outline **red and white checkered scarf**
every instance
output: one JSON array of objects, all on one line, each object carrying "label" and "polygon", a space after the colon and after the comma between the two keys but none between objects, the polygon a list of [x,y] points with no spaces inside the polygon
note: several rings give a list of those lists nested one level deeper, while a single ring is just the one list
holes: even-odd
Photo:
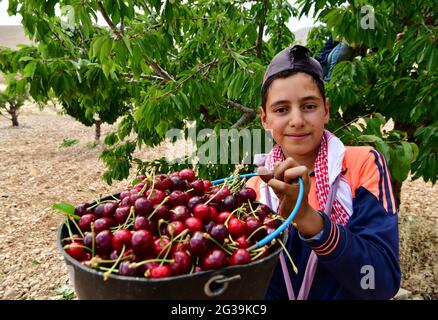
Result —
[{"label": "red and white checkered scarf", "polygon": [[[314,170],[315,176],[315,189],[319,206],[319,210],[324,210],[330,190],[328,174],[328,144],[326,134],[323,133],[320,146],[315,162]],[[335,197],[330,215],[331,221],[345,226],[348,222],[349,216],[347,212],[338,199]],[[267,169],[272,171],[274,168],[274,164],[285,159],[283,152],[280,146],[277,143],[270,152],[265,165]]]}]

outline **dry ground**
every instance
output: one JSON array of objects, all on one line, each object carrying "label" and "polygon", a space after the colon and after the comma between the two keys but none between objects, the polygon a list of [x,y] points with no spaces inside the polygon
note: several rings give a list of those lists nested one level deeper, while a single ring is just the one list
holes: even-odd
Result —
[{"label": "dry ground", "polygon": [[[92,142],[94,134],[93,128],[85,127],[71,118],[57,114],[54,108],[49,107],[42,111],[35,107],[27,105],[19,116],[20,128],[12,128],[8,120],[0,119],[0,299],[59,299],[63,297],[56,291],[61,287],[69,284],[68,275],[61,256],[56,247],[56,232],[60,222],[49,208],[52,203],[63,201],[75,204],[99,197],[99,194],[109,194],[120,190],[126,186],[126,182],[115,182],[112,187],[107,185],[99,178],[105,168],[98,158],[102,146],[93,147]],[[402,190],[402,205],[400,213],[401,259],[404,276],[402,286],[414,293],[414,298],[438,299],[438,261],[437,257],[438,219],[438,187],[422,181],[406,181]],[[144,156],[151,159],[157,154],[163,154],[165,147],[145,151]],[[70,147],[60,148],[60,144],[65,138],[76,139],[80,142]],[[103,134],[112,128],[108,126],[103,126]]]}]

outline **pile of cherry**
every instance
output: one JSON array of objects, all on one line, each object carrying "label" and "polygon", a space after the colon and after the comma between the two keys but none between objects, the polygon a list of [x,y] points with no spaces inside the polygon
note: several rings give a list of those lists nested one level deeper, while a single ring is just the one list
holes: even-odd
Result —
[{"label": "pile of cherry", "polygon": [[151,173],[138,176],[131,187],[121,192],[117,197],[113,196],[108,200],[98,201],[92,205],[86,203],[76,207],[73,215],[68,215],[66,222],[70,235],[62,240],[65,251],[72,257],[88,267],[103,271],[106,279],[111,273],[119,275],[152,278],[160,278],[193,273],[229,266],[247,264],[267,256],[277,248],[279,239],[275,239],[268,244],[260,248],[252,246],[258,241],[275,230],[282,221],[269,207],[256,202],[256,192],[252,189],[244,186],[245,180],[231,180],[213,187],[211,181],[197,179],[193,170],[185,169],[168,175]]}]

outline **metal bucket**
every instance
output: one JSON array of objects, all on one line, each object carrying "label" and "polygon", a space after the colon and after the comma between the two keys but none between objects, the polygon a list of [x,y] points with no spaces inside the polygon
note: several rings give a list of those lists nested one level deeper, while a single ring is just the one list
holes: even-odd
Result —
[{"label": "metal bucket", "polygon": [[[281,246],[268,256],[261,259],[245,265],[230,266],[219,270],[212,270],[160,279],[151,279],[136,277],[130,277],[113,274],[105,281],[102,272],[86,267],[66,253],[62,245],[62,239],[68,236],[68,229],[63,223],[58,230],[57,239],[57,247],[61,252],[68,266],[71,281],[74,285],[75,291],[79,299],[88,300],[104,300],[108,299],[127,300],[196,300],[215,299],[246,300],[263,299],[267,290],[272,274],[277,263],[279,254],[282,250]],[[287,239],[287,231],[281,236],[284,244]]]}]

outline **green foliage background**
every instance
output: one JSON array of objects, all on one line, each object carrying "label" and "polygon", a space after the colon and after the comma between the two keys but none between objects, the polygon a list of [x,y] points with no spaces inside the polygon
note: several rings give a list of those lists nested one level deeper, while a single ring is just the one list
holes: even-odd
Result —
[{"label": "green foliage background", "polygon": [[[393,178],[399,187],[411,171],[414,177],[435,183],[438,175],[438,100],[437,79],[438,47],[437,8],[434,1],[347,1],[299,1],[293,6],[287,1],[201,0],[197,1],[121,0],[86,1],[74,0],[27,1],[11,0],[7,11],[11,14],[21,13],[23,19],[22,24],[28,36],[36,41],[37,46],[26,46],[15,52],[5,49],[0,51],[0,68],[8,80],[8,90],[17,93],[27,90],[34,100],[43,103],[56,97],[66,112],[86,125],[92,125],[97,119],[111,124],[118,120],[118,130],[105,136],[106,149],[100,157],[107,167],[103,177],[109,184],[114,179],[126,179],[133,164],[139,164],[141,168],[151,165],[133,157],[134,150],[145,145],[154,146],[162,142],[169,128],[183,128],[185,120],[197,121],[197,129],[212,128],[217,132],[222,128],[261,128],[256,109],[260,104],[260,87],[265,67],[277,52],[295,42],[294,35],[286,25],[290,18],[309,14],[313,6],[314,17],[322,25],[309,33],[309,46],[314,54],[320,50],[329,34],[349,43],[356,51],[356,57],[335,66],[332,80],[325,86],[332,103],[331,120],[328,126],[348,145],[372,145],[385,155]],[[227,176],[234,168],[229,166],[198,166],[201,176],[212,178]],[[369,12],[363,9],[372,8],[374,29],[366,29],[361,25]],[[98,11],[105,19],[107,26],[102,27],[95,24]],[[381,129],[390,118],[394,121],[394,129],[386,132]],[[55,5],[61,9],[62,17],[55,16]],[[157,159],[164,166],[169,166],[163,160]]]}]

